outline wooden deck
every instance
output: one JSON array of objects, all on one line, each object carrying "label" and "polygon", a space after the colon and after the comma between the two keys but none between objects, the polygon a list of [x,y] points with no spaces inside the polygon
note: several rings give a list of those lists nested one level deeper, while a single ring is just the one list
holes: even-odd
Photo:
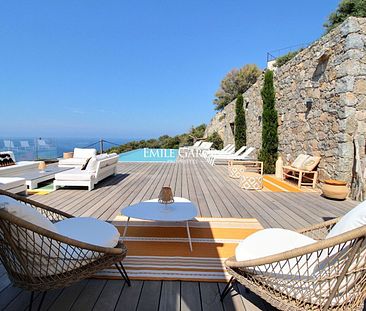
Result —
[{"label": "wooden deck", "polygon": [[[174,164],[148,163],[129,163],[119,164],[117,175],[102,182],[91,192],[80,189],[62,189],[43,196],[35,195],[31,198],[77,216],[91,216],[106,220],[113,220],[122,208],[134,203],[156,197],[163,185],[171,185],[175,195],[185,197],[197,204],[200,216],[209,217],[235,217],[256,218],[265,227],[280,227],[294,229],[335,217],[343,215],[358,203],[351,201],[331,201],[323,198],[317,193],[281,193],[244,191],[238,187],[237,181],[227,177],[226,166],[211,166],[201,161],[180,161]],[[273,308],[252,293],[247,293],[240,287],[241,295],[226,298],[223,305],[218,298],[225,284],[217,283],[162,281],[133,281],[133,286],[129,289],[123,281],[89,279],[62,290],[53,291],[47,294],[42,310],[211,310],[273,310]],[[29,300],[29,293],[10,286],[4,268],[0,265],[0,310],[26,310]]]}]

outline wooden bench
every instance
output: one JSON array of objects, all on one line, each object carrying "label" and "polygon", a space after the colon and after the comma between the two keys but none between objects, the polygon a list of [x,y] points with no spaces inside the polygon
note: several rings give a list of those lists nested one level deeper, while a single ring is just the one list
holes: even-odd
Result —
[{"label": "wooden bench", "polygon": [[316,169],[321,159],[320,157],[300,154],[290,166],[283,166],[282,175],[283,179],[290,178],[296,179],[298,182],[298,188],[301,188],[301,186],[312,186],[312,188],[315,188],[317,181],[318,177],[318,173]]}]

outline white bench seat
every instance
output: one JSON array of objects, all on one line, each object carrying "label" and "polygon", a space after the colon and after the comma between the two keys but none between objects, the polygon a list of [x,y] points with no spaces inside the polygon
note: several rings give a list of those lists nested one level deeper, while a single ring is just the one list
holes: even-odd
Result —
[{"label": "white bench seat", "polygon": [[81,170],[77,168],[75,168],[73,169],[67,170],[67,171],[55,174],[55,179],[60,180],[76,180],[76,181],[80,180],[82,181],[86,181],[90,180],[95,177],[95,173],[84,170]]}]

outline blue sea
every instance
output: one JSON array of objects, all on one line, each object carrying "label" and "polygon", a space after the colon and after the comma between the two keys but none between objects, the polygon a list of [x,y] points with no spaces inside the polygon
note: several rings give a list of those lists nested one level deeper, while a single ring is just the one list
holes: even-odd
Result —
[{"label": "blue sea", "polygon": [[[72,151],[76,147],[84,148],[88,147],[97,149],[100,152],[100,138],[36,138],[32,137],[16,138],[9,138],[5,137],[0,139],[0,151],[13,151],[17,161],[28,160],[35,160],[40,159],[44,160],[51,159],[57,159],[58,157],[62,157],[64,152]],[[133,139],[102,138],[104,139],[103,147],[104,151],[116,145],[120,145],[130,141]]]}]

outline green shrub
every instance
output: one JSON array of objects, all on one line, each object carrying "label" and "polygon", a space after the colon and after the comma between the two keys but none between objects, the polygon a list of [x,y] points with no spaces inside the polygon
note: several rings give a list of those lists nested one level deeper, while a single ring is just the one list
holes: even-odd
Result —
[{"label": "green shrub", "polygon": [[161,136],[157,139],[152,139],[136,141],[132,141],[122,145],[110,148],[107,152],[110,153],[114,152],[119,153],[125,152],[137,149],[144,148],[151,148],[176,149],[184,145],[191,145],[195,140],[203,137],[206,128],[206,124],[202,124],[196,127],[192,127],[188,133],[186,133],[172,137],[168,135]]},{"label": "green shrub", "polygon": [[235,124],[234,136],[235,134],[235,146],[236,150],[240,149],[241,147],[246,145],[246,125],[245,112],[243,106],[243,97],[240,93],[237,97],[235,109],[236,109],[235,121],[234,126]]},{"label": "green shrub", "polygon": [[366,17],[366,0],[342,0],[339,4],[335,12],[331,13],[327,21],[324,25],[326,32],[328,32],[340,24],[344,21],[350,16],[361,17]]},{"label": "green shrub", "polygon": [[275,93],[273,81],[273,71],[267,70],[265,74],[263,87],[261,91],[261,95],[263,102],[262,125],[262,146],[259,155],[259,160],[264,162],[263,163],[264,172],[268,174],[273,174],[275,171],[275,163],[277,159],[278,149],[278,117],[277,112],[275,108]]},{"label": "green shrub", "polygon": [[301,50],[297,50],[299,51],[292,51],[284,55],[277,58],[276,59],[274,65],[276,67],[280,67],[285,64],[297,55]]},{"label": "green shrub", "polygon": [[206,141],[212,142],[213,143],[212,148],[218,149],[219,150],[223,148],[223,141],[217,132],[214,132],[214,133],[207,137]]}]

